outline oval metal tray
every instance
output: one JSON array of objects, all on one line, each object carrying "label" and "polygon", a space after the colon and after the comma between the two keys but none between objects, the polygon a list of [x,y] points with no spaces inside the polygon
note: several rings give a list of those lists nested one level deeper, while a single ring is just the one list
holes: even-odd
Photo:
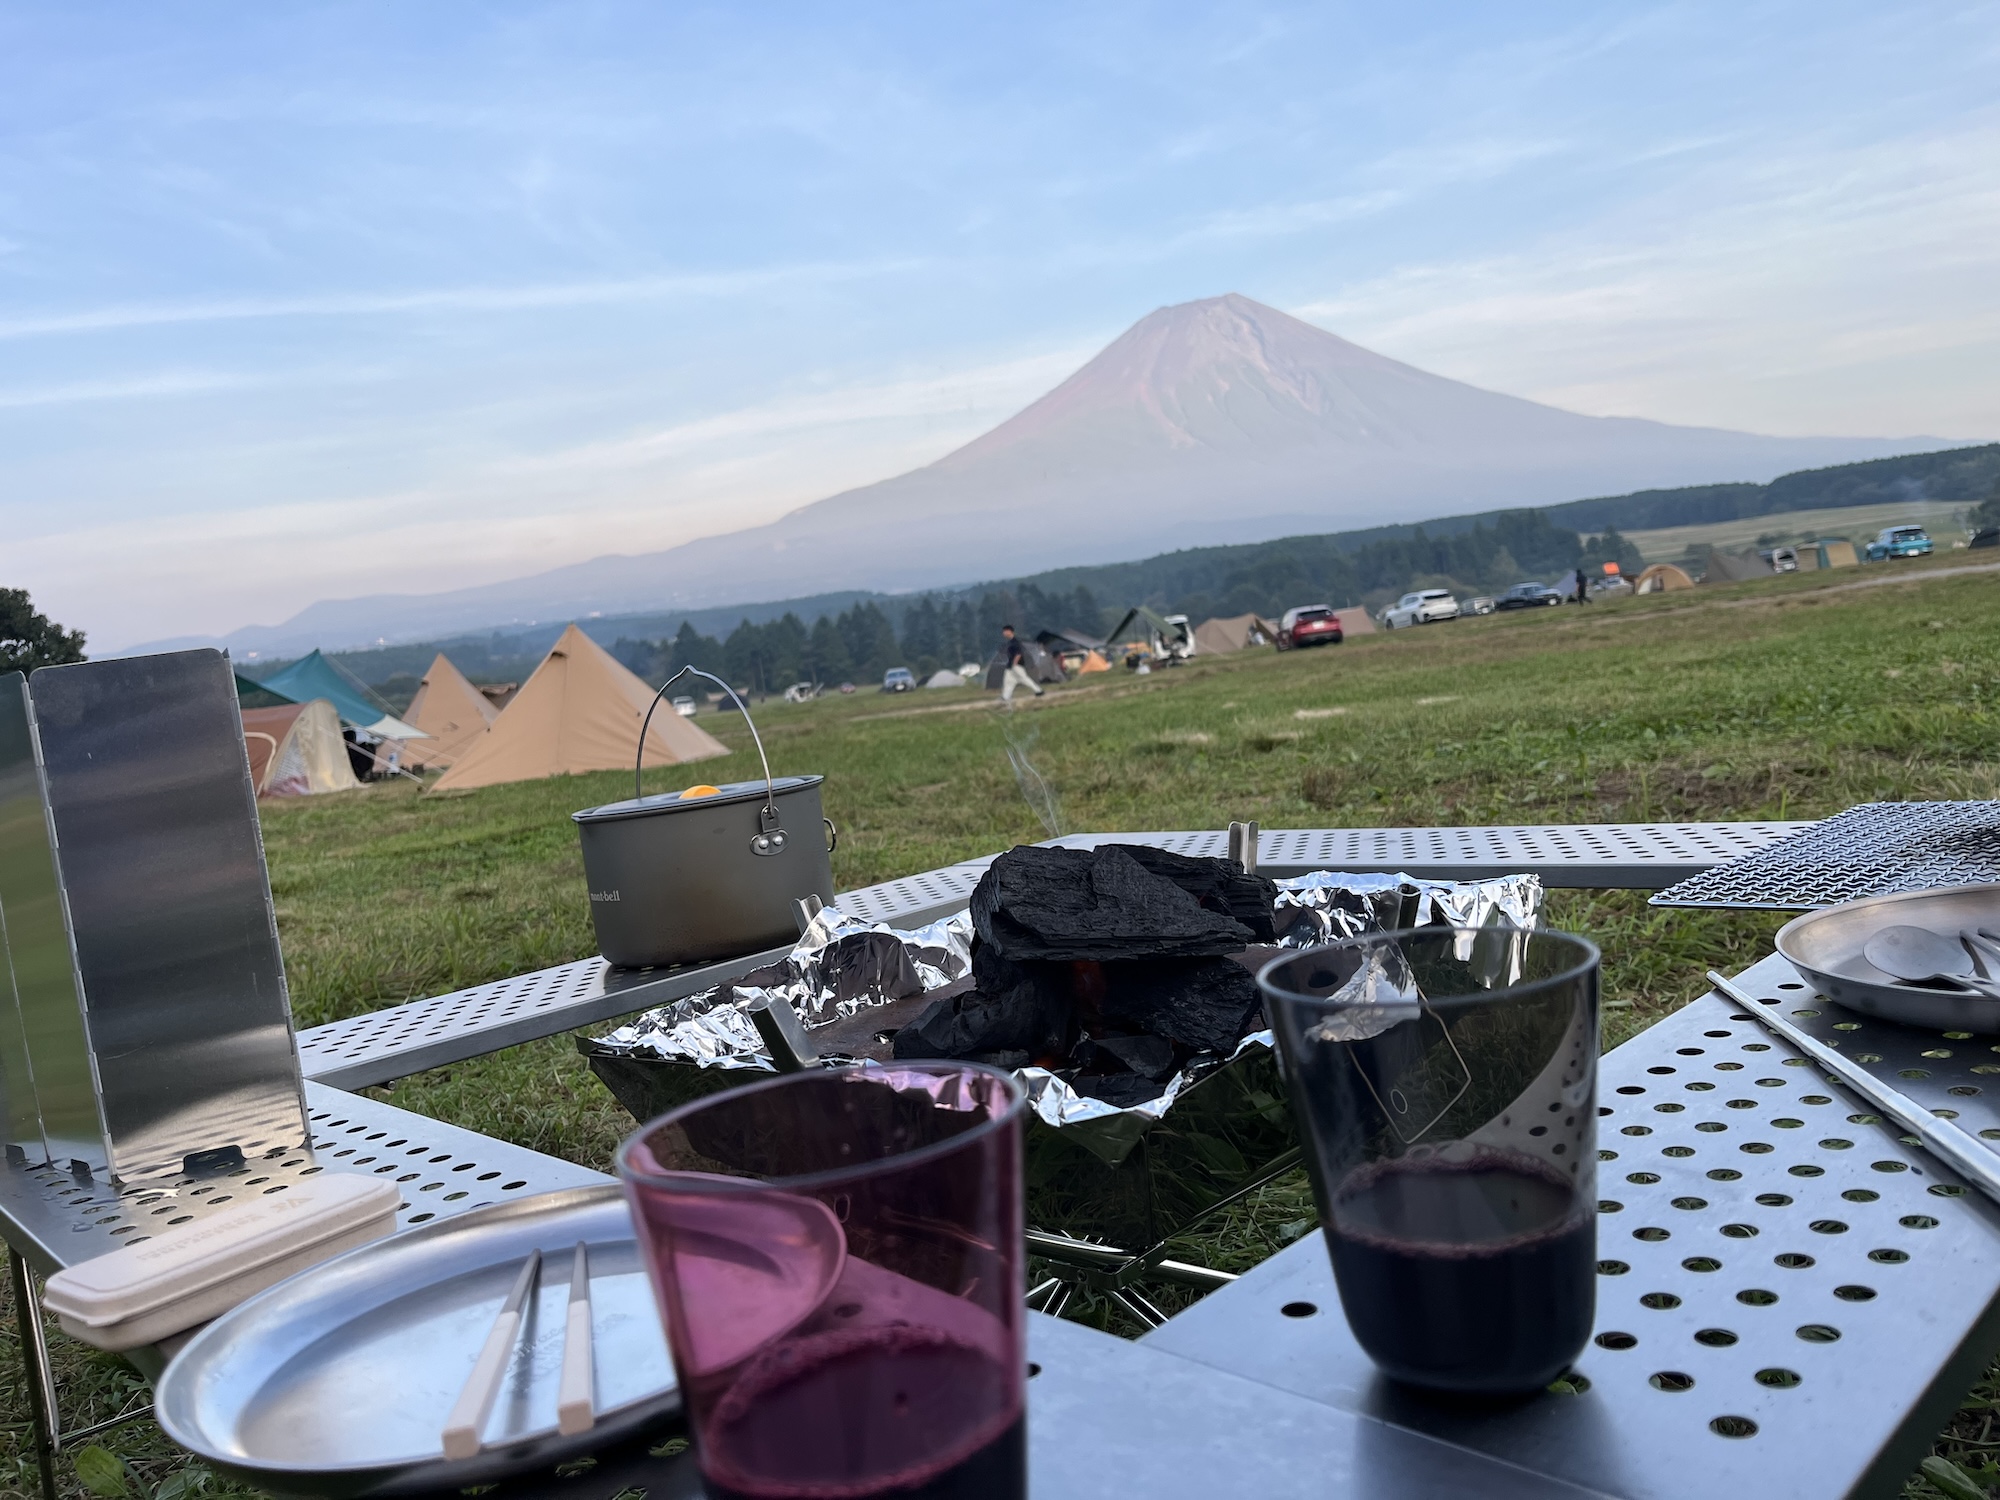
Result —
[{"label": "oval metal tray", "polygon": [[1821,994],[1852,1010],[1891,1021],[1941,1030],[2000,1033],[2000,999],[1899,983],[1870,964],[1861,951],[1869,938],[1885,927],[1907,923],[1950,935],[1983,925],[2000,930],[2000,884],[1975,884],[1863,899],[1802,915],[1785,925],[1776,936],[1776,948]]},{"label": "oval metal tray", "polygon": [[[480,1484],[575,1457],[641,1431],[680,1409],[674,1373],[628,1208],[615,1184],[561,1191],[474,1211],[363,1246],[281,1283],[215,1320],[182,1350],[156,1382],[156,1418],[172,1440],[228,1472],[277,1493],[337,1497],[398,1494]],[[459,1462],[443,1459],[440,1431],[524,1259],[539,1248],[545,1263],[479,1456]],[[564,1438],[555,1427],[572,1251],[580,1239],[589,1245],[597,1419],[593,1430]]]}]

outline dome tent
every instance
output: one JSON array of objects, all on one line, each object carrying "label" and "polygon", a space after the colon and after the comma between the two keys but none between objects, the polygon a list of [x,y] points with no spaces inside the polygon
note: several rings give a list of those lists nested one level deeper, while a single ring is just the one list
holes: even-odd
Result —
[{"label": "dome tent", "polygon": [[253,786],[258,797],[306,795],[360,788],[352,769],[336,711],[327,700],[317,699],[301,704],[240,710]]}]

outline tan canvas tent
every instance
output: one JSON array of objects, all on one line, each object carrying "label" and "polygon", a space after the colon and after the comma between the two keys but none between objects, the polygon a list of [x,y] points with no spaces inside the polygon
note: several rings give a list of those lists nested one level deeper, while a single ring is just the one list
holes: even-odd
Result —
[{"label": "tan canvas tent", "polygon": [[1376,622],[1366,609],[1361,607],[1350,607],[1335,610],[1335,614],[1340,624],[1344,638],[1377,632]]},{"label": "tan canvas tent", "polygon": [[1196,628],[1194,635],[1198,654],[1228,654],[1256,645],[1269,645],[1275,638],[1276,631],[1253,613],[1236,617],[1209,619]]},{"label": "tan canvas tent", "polygon": [[[572,623],[499,717],[463,751],[432,790],[478,787],[597,770],[628,769],[634,764],[641,724],[654,695],[651,689]],[[652,716],[644,764],[663,766],[728,754],[726,747],[665,704]]]},{"label": "tan canvas tent", "polygon": [[1710,583],[1748,581],[1772,576],[1773,570],[1770,563],[1753,551],[1732,551],[1710,546],[1706,553],[1704,582]]},{"label": "tan canvas tent", "polygon": [[1642,571],[1635,582],[1635,592],[1639,594],[1690,589],[1695,587],[1693,580],[1684,570],[1672,564],[1661,563],[1649,566]]},{"label": "tan canvas tent", "polygon": [[353,773],[337,712],[329,701],[319,698],[306,703],[240,711],[252,778],[258,797],[300,795],[357,789],[362,785]]},{"label": "tan canvas tent", "polygon": [[498,716],[500,709],[453,665],[441,652],[427,670],[403,718],[431,738],[408,743],[408,763],[415,768],[449,768]]}]

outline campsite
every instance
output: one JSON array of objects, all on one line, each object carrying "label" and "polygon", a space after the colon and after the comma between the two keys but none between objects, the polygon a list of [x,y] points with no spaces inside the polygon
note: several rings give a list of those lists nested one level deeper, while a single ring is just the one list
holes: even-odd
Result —
[{"label": "campsite", "polygon": [[1338,6],[326,6],[91,9],[18,0],[5,19],[0,325],[0,1500],[2000,1500],[2000,112],[2000,5]]}]

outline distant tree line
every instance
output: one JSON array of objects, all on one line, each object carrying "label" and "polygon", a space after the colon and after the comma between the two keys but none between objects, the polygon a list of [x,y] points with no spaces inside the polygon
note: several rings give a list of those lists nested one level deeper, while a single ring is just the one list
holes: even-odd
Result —
[{"label": "distant tree line", "polygon": [[1042,629],[1077,629],[1095,636],[1111,623],[1087,588],[1056,594],[1025,584],[986,590],[976,599],[933,594],[859,603],[807,626],[794,612],[761,624],[745,618],[723,639],[703,634],[687,621],[667,640],[618,638],[611,653],[641,677],[657,684],[687,665],[721,676],[736,688],[769,695],[800,681],[835,687],[842,682],[877,683],[890,667],[906,666],[921,678],[941,669],[985,664],[999,643],[1003,623],[1031,636]]}]

